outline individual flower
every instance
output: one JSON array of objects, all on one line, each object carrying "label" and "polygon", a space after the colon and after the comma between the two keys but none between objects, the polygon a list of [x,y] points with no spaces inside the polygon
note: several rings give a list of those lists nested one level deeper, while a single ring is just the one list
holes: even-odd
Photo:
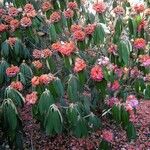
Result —
[{"label": "individual flower", "polygon": [[53,12],[50,16],[50,21],[51,23],[58,22],[61,20],[61,16],[60,12],[54,11],[56,12]]},{"label": "individual flower", "polygon": [[118,66],[115,66],[113,70],[114,70],[115,75],[117,75],[117,77],[121,78],[123,74],[123,69],[122,68],[118,68]]},{"label": "individual flower", "polygon": [[39,85],[40,84],[39,77],[38,76],[34,76],[31,80],[32,86],[35,87]]},{"label": "individual flower", "polygon": [[81,31],[82,29],[82,27],[81,26],[77,24],[73,24],[72,26],[71,24],[71,32],[75,33],[73,32],[77,31]]},{"label": "individual flower", "polygon": [[106,4],[105,3],[101,1],[101,2],[96,3],[93,5],[93,9],[98,13],[101,14],[105,12],[106,10]]},{"label": "individual flower", "polygon": [[2,23],[0,23],[0,32],[2,32],[6,31],[8,26]]},{"label": "individual flower", "polygon": [[141,66],[148,67],[150,66],[150,56],[148,55],[140,55],[139,57],[139,61],[141,64]]},{"label": "individual flower", "polygon": [[85,69],[86,68],[86,64],[84,60],[80,58],[76,58],[75,61],[74,72],[78,73],[79,72]]},{"label": "individual flower", "polygon": [[78,41],[84,41],[86,36],[85,32],[81,31],[75,31],[73,34],[73,38]]},{"label": "individual flower", "polygon": [[113,133],[111,131],[105,130],[102,132],[102,137],[105,141],[110,142],[114,141],[113,140]]},{"label": "individual flower", "polygon": [[145,28],[148,24],[148,22],[147,21],[143,19],[138,26],[138,32],[141,32],[142,29],[146,29]]},{"label": "individual flower", "polygon": [[141,77],[141,71],[137,69],[139,68],[135,67],[131,69],[130,73],[130,77],[135,78],[137,78]]},{"label": "individual flower", "polygon": [[113,11],[115,14],[121,16],[119,15],[124,15],[125,13],[125,11],[123,7],[119,6],[118,6],[114,8]]},{"label": "individual flower", "polygon": [[117,55],[117,45],[112,43],[109,47],[108,49],[108,53],[115,55]]},{"label": "individual flower", "polygon": [[39,79],[40,84],[48,85],[51,81],[51,80],[48,74],[44,74],[40,76]]},{"label": "individual flower", "polygon": [[38,59],[37,61],[33,61],[32,63],[36,69],[40,69],[44,66],[43,65]]},{"label": "individual flower", "polygon": [[67,6],[68,8],[73,10],[77,8],[77,6],[78,6],[76,2],[68,2]]},{"label": "individual flower", "polygon": [[110,61],[108,57],[101,56],[99,60],[98,58],[98,64],[101,66],[106,66],[111,63],[110,62]]},{"label": "individual flower", "polygon": [[23,89],[23,84],[19,81],[13,81],[10,85],[10,87],[19,91],[22,91]]},{"label": "individual flower", "polygon": [[141,38],[136,38],[138,39],[135,39],[133,44],[136,49],[144,49],[146,45],[146,43],[145,39]]},{"label": "individual flower", "polygon": [[115,91],[119,90],[120,86],[119,82],[120,81],[116,80],[110,85],[110,89],[113,91]]},{"label": "individual flower", "polygon": [[142,13],[145,9],[145,7],[143,3],[138,3],[134,5],[134,9],[136,12],[137,13]]},{"label": "individual flower", "polygon": [[111,107],[112,107],[119,102],[119,99],[114,97],[111,98],[107,100],[107,105]]},{"label": "individual flower", "polygon": [[14,19],[10,21],[10,28],[13,30],[11,31],[15,31],[18,27],[19,29],[20,24],[19,20],[15,19]]},{"label": "individual flower", "polygon": [[146,8],[144,12],[146,16],[149,16],[150,14],[150,8],[147,8],[147,10]]},{"label": "individual flower", "polygon": [[132,108],[136,108],[138,105],[138,101],[136,97],[134,96],[136,95],[130,95],[127,97],[126,104],[128,105],[132,107]]},{"label": "individual flower", "polygon": [[8,14],[13,17],[16,17],[17,16],[19,12],[17,8],[13,7],[10,7],[8,10]]},{"label": "individual flower", "polygon": [[87,34],[85,35],[92,35],[94,33],[96,25],[94,24],[89,24],[84,28],[84,32]]},{"label": "individual flower", "polygon": [[48,57],[52,56],[52,51],[49,49],[46,49],[42,50],[42,52],[44,56],[44,58],[48,58]]},{"label": "individual flower", "polygon": [[62,44],[61,45],[61,46],[57,51],[61,53],[61,54],[66,56],[70,56],[72,52],[73,53],[74,52],[76,48],[75,49],[75,45],[71,40],[70,42],[66,42]]},{"label": "individual flower", "polygon": [[94,66],[91,70],[91,73],[90,74],[91,78],[95,81],[101,81],[103,79],[103,75],[102,68],[99,66],[98,65]]},{"label": "individual flower", "polygon": [[42,55],[42,51],[37,49],[36,48],[33,52],[33,54],[32,54],[34,58],[39,59],[40,59]]},{"label": "individual flower", "polygon": [[47,1],[43,3],[42,6],[42,10],[45,12],[51,9],[52,9],[53,6],[52,5],[49,1]]},{"label": "individual flower", "polygon": [[11,23],[9,22],[14,19],[12,16],[7,15],[3,15],[2,18],[7,24]]},{"label": "individual flower", "polygon": [[69,9],[68,8],[65,12],[64,10],[64,14],[65,18],[72,18],[74,14],[73,10]]},{"label": "individual flower", "polygon": [[32,22],[30,18],[28,17],[23,17],[20,21],[21,26],[26,27],[30,27],[32,24]]},{"label": "individual flower", "polygon": [[58,51],[59,51],[61,47],[61,43],[59,42],[55,42],[57,43],[53,43],[51,47],[53,49],[51,50]]},{"label": "individual flower", "polygon": [[24,12],[27,17],[35,17],[36,16],[36,12],[33,6],[33,5],[28,3],[28,5],[27,3],[24,7]]},{"label": "individual flower", "polygon": [[9,37],[7,41],[7,42],[10,46],[14,46],[16,42],[16,38],[14,37]]},{"label": "individual flower", "polygon": [[11,67],[9,67],[6,69],[6,73],[8,77],[15,77],[17,74],[17,72],[18,74],[20,70],[19,67],[11,65]]},{"label": "individual flower", "polygon": [[32,92],[31,94],[27,94],[25,99],[26,99],[27,104],[35,104],[38,99],[37,92]]}]

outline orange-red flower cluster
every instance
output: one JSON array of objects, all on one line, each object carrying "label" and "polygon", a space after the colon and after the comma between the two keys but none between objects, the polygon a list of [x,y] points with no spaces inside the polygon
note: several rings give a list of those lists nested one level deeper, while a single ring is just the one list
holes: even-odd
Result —
[{"label": "orange-red flower cluster", "polygon": [[77,8],[77,3],[75,2],[68,2],[67,6],[68,8],[73,10]]},{"label": "orange-red flower cluster", "polygon": [[67,11],[64,11],[64,16],[67,18],[72,18],[74,14],[73,10],[69,9],[65,10]]},{"label": "orange-red flower cluster", "polygon": [[102,68],[99,66],[98,65],[94,66],[91,70],[91,73],[90,74],[91,78],[95,81],[102,81],[103,77],[103,75]]},{"label": "orange-red flower cluster", "polygon": [[32,24],[32,22],[30,18],[28,17],[23,17],[20,21],[21,26],[26,27],[30,27]]},{"label": "orange-red flower cluster", "polygon": [[45,58],[49,58],[48,57],[52,56],[52,51],[49,49],[45,49],[41,50],[35,49],[33,52],[33,57],[37,59]]},{"label": "orange-red flower cluster", "polygon": [[84,31],[86,34],[87,35],[92,35],[93,34],[95,30],[96,24],[89,24],[85,26]]},{"label": "orange-red flower cluster", "polygon": [[14,46],[16,42],[16,38],[14,37],[9,37],[7,41],[10,46]]},{"label": "orange-red flower cluster", "polygon": [[10,27],[12,31],[15,31],[18,27],[19,29],[20,24],[19,20],[15,19],[14,19],[10,21]]},{"label": "orange-red flower cluster", "polygon": [[24,14],[28,17],[33,17],[33,18],[37,15],[35,10],[33,6],[33,5],[28,3],[28,5],[27,3],[24,7]]},{"label": "orange-red flower cluster", "polygon": [[51,9],[52,9],[53,6],[52,5],[49,1],[47,1],[43,3],[42,6],[42,10],[45,12]]},{"label": "orange-red flower cluster", "polygon": [[35,104],[38,99],[37,92],[32,92],[31,94],[27,94],[25,100],[26,98],[26,102],[29,104]]},{"label": "orange-red flower cluster", "polygon": [[76,58],[75,61],[74,72],[78,73],[79,72],[85,69],[86,68],[86,64],[84,60],[80,58]]},{"label": "orange-red flower cluster", "polygon": [[116,15],[124,15],[125,13],[125,11],[123,7],[119,6],[118,6],[114,8],[113,11]]},{"label": "orange-red flower cluster", "polygon": [[17,72],[18,74],[20,70],[19,67],[15,66],[11,65],[13,66],[7,68],[6,71],[7,76],[9,77],[13,77],[17,75]]},{"label": "orange-red flower cluster", "polygon": [[76,50],[75,44],[71,41],[69,42],[61,43],[59,42],[52,44],[52,49],[61,53],[62,55],[69,56]]},{"label": "orange-red flower cluster", "polygon": [[79,31],[75,31],[73,34],[73,38],[78,41],[84,41],[86,36],[85,32],[78,30]]},{"label": "orange-red flower cluster", "polygon": [[32,82],[32,86],[35,87],[39,85],[47,85],[56,78],[51,74],[44,74],[40,76],[41,77],[35,76],[33,77],[31,81]]},{"label": "orange-red flower cluster", "polygon": [[148,55],[140,55],[139,57],[139,61],[141,64],[141,66],[148,67],[150,66],[150,56]]},{"label": "orange-red flower cluster", "polygon": [[10,84],[10,88],[11,87],[19,91],[22,91],[23,89],[23,84],[19,81],[14,81]]},{"label": "orange-red flower cluster", "polygon": [[106,10],[106,4],[105,3],[101,1],[101,2],[96,3],[93,5],[93,9],[98,13],[101,14],[105,12]]},{"label": "orange-red flower cluster", "polygon": [[0,23],[0,32],[3,32],[7,30],[8,26],[2,23]]},{"label": "orange-red flower cluster", "polygon": [[11,6],[8,10],[8,14],[13,17],[16,17],[18,14],[20,12],[16,9],[18,8],[12,7]]},{"label": "orange-red flower cluster", "polygon": [[73,32],[77,31],[81,31],[82,29],[81,25],[76,24],[72,24],[74,25],[71,25],[71,32],[75,33]]},{"label": "orange-red flower cluster", "polygon": [[134,47],[137,49],[144,49],[146,45],[146,43],[145,39],[141,38],[136,38],[138,39],[135,39],[134,43]]},{"label": "orange-red flower cluster", "polygon": [[33,61],[32,63],[36,69],[40,69],[44,66],[43,65],[38,59],[37,61]]},{"label": "orange-red flower cluster", "polygon": [[142,13],[145,9],[145,7],[143,3],[138,3],[134,5],[134,10],[138,13]]},{"label": "orange-red flower cluster", "polygon": [[61,16],[60,12],[55,11],[55,12],[52,13],[50,17],[50,21],[51,23],[58,22],[61,20]]}]

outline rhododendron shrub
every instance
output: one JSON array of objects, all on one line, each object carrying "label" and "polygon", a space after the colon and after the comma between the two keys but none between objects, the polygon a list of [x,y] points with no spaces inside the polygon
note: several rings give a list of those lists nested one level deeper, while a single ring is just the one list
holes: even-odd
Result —
[{"label": "rhododendron shrub", "polygon": [[[149,33],[149,3],[141,3],[133,5],[126,1],[113,1],[113,3],[105,1],[95,1],[89,4],[89,1],[75,0],[55,0],[40,2],[39,6],[33,0],[28,3],[23,0],[15,0],[12,4],[8,3],[0,8],[0,59],[0,96],[2,100],[2,112],[11,110],[13,116],[2,114],[3,118],[18,118],[17,108],[23,107],[23,104],[32,106],[32,115],[40,124],[43,131],[48,135],[52,135],[59,134],[63,132],[78,137],[82,137],[87,136],[90,132],[101,128],[101,118],[105,116],[121,125],[126,132],[129,140],[136,138],[136,131],[134,125],[135,117],[135,113],[140,100],[146,99],[150,99],[150,69],[149,42],[150,38]],[[110,148],[113,141],[113,132],[102,128],[102,140],[99,146],[100,149]],[[16,134],[20,120],[16,119],[13,125],[13,133]],[[11,129],[9,119],[1,119],[6,125],[7,130]],[[9,139],[12,136],[8,135]]]}]

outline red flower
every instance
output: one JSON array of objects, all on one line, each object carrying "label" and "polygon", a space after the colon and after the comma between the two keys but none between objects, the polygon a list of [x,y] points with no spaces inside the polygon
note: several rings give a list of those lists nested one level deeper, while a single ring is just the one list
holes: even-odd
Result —
[{"label": "red flower", "polygon": [[102,132],[102,138],[108,142],[112,142],[113,140],[113,133],[109,131],[105,130]]},{"label": "red flower", "polygon": [[19,91],[22,91],[23,90],[23,86],[21,82],[19,81],[14,81],[10,84],[10,88],[11,87]]},{"label": "red flower", "polygon": [[80,25],[74,24],[75,25],[71,25],[71,32],[80,31],[82,30],[82,27]]},{"label": "red flower", "polygon": [[86,64],[84,60],[79,58],[76,58],[75,61],[74,72],[76,72],[76,73],[81,71],[85,69],[86,68]]},{"label": "red flower", "polygon": [[139,61],[141,64],[141,66],[148,67],[150,66],[150,56],[148,55],[140,55],[139,57]]},{"label": "red flower", "polygon": [[33,61],[32,63],[36,69],[40,69],[44,66],[43,65],[38,59],[37,61]]},{"label": "red flower", "polygon": [[51,23],[58,22],[61,20],[61,16],[60,12],[53,12],[50,17],[50,21]]},{"label": "red flower", "polygon": [[106,10],[106,4],[105,3],[101,1],[102,2],[97,3],[93,5],[93,8],[96,12],[100,14],[105,12]]},{"label": "red flower", "polygon": [[35,17],[36,16],[36,12],[32,4],[26,4],[24,7],[24,12],[27,16],[28,17]]},{"label": "red flower", "polygon": [[76,2],[68,2],[67,7],[73,10],[77,8],[77,6],[78,6]]},{"label": "red flower", "polygon": [[2,32],[6,31],[8,26],[2,23],[0,25],[0,32]]},{"label": "red flower", "polygon": [[84,32],[87,34],[85,35],[92,35],[95,30],[96,25],[94,24],[89,24],[84,28]]},{"label": "red flower", "polygon": [[111,85],[111,87],[110,87],[112,91],[115,91],[119,89],[120,88],[120,84],[119,84],[118,80],[115,80]]},{"label": "red flower", "polygon": [[16,38],[13,37],[9,37],[7,41],[10,46],[14,46],[16,42]]},{"label": "red flower", "polygon": [[30,27],[32,23],[31,19],[28,17],[23,17],[20,22],[21,26],[26,27]]},{"label": "red flower", "polygon": [[135,39],[134,43],[134,47],[137,49],[144,49],[146,45],[146,41],[142,38],[138,38],[136,39]]},{"label": "red flower", "polygon": [[94,66],[91,70],[91,74],[90,72],[91,75],[90,75],[93,80],[97,81],[101,81],[103,79],[103,75],[102,68],[99,66],[98,65]]},{"label": "red flower", "polygon": [[147,21],[143,19],[140,23],[138,27],[138,32],[142,32],[140,31],[145,28],[148,24],[148,22]]},{"label": "red flower", "polygon": [[73,34],[73,38],[78,41],[84,41],[85,39],[85,32],[81,31],[75,31]]},{"label": "red flower", "polygon": [[52,56],[52,53],[50,49],[45,49],[43,50],[42,51],[42,52],[44,56],[44,58],[46,58]]},{"label": "red flower", "polygon": [[19,11],[18,12],[17,8],[13,7],[10,7],[8,10],[8,14],[13,17],[16,17],[17,16]]},{"label": "red flower", "polygon": [[47,1],[43,3],[42,6],[42,10],[45,12],[51,9],[52,9],[52,4],[48,1]]},{"label": "red flower", "polygon": [[108,53],[112,53],[112,54],[116,55],[117,51],[117,45],[116,45],[112,43],[108,49]]},{"label": "red flower", "polygon": [[35,76],[34,76],[31,81],[33,87],[35,87],[39,85],[40,84],[39,77]]},{"label": "red flower", "polygon": [[118,6],[114,8],[113,11],[116,15],[124,15],[125,11],[123,7],[119,6]]},{"label": "red flower", "polygon": [[145,7],[143,3],[138,3],[134,5],[134,10],[138,13],[142,13],[145,9]]},{"label": "red flower", "polygon": [[9,77],[13,77],[17,75],[17,72],[18,74],[20,70],[19,67],[15,66],[11,65],[13,66],[7,68],[6,71],[7,76]]},{"label": "red flower", "polygon": [[40,59],[42,55],[42,54],[41,50],[35,49],[33,52],[33,57],[37,59]]},{"label": "red flower", "polygon": [[71,9],[67,9],[69,10],[64,11],[64,16],[67,18],[72,18],[74,14],[74,13]]},{"label": "red flower", "polygon": [[57,51],[59,51],[61,47],[61,43],[59,42],[55,42],[57,43],[53,43],[51,47],[52,47],[52,50]]},{"label": "red flower", "polygon": [[12,30],[13,31],[15,31],[18,27],[19,29],[20,24],[19,20],[15,19],[14,19],[10,21],[10,26]]},{"label": "red flower", "polygon": [[27,94],[26,96],[26,100],[28,104],[35,104],[38,98],[37,93],[38,92],[32,92],[31,94]]}]

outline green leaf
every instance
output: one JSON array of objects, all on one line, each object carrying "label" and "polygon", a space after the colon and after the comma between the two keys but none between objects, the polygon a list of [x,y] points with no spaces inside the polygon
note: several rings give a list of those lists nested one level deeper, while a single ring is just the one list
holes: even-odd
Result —
[{"label": "green leaf", "polygon": [[114,120],[118,122],[119,124],[121,121],[121,107],[119,106],[114,105],[112,109],[112,113]]},{"label": "green leaf", "polygon": [[68,96],[70,100],[74,102],[78,101],[78,82],[77,78],[73,75],[71,74],[68,82],[67,93]]},{"label": "green leaf", "polygon": [[144,98],[146,99],[150,99],[150,85],[147,85],[146,90],[144,92]]},{"label": "green leaf", "polygon": [[46,114],[49,108],[49,106],[53,104],[54,103],[54,99],[49,90],[46,89],[41,95],[39,100],[38,103],[39,110],[41,115],[42,115]]},{"label": "green leaf", "polygon": [[121,118],[122,124],[124,128],[128,126],[129,122],[129,114],[123,106],[121,108]]},{"label": "green leaf", "polygon": [[50,34],[50,38],[52,42],[55,42],[57,38],[57,34],[55,28],[56,27],[52,24],[51,23],[49,30]]},{"label": "green leaf", "polygon": [[7,42],[8,41],[6,41],[2,43],[1,48],[1,53],[2,57],[5,57],[3,58],[8,59],[10,51],[9,48],[10,48]]},{"label": "green leaf", "polygon": [[129,140],[136,139],[137,135],[136,137],[136,130],[132,122],[130,122],[127,127],[127,135]]}]

